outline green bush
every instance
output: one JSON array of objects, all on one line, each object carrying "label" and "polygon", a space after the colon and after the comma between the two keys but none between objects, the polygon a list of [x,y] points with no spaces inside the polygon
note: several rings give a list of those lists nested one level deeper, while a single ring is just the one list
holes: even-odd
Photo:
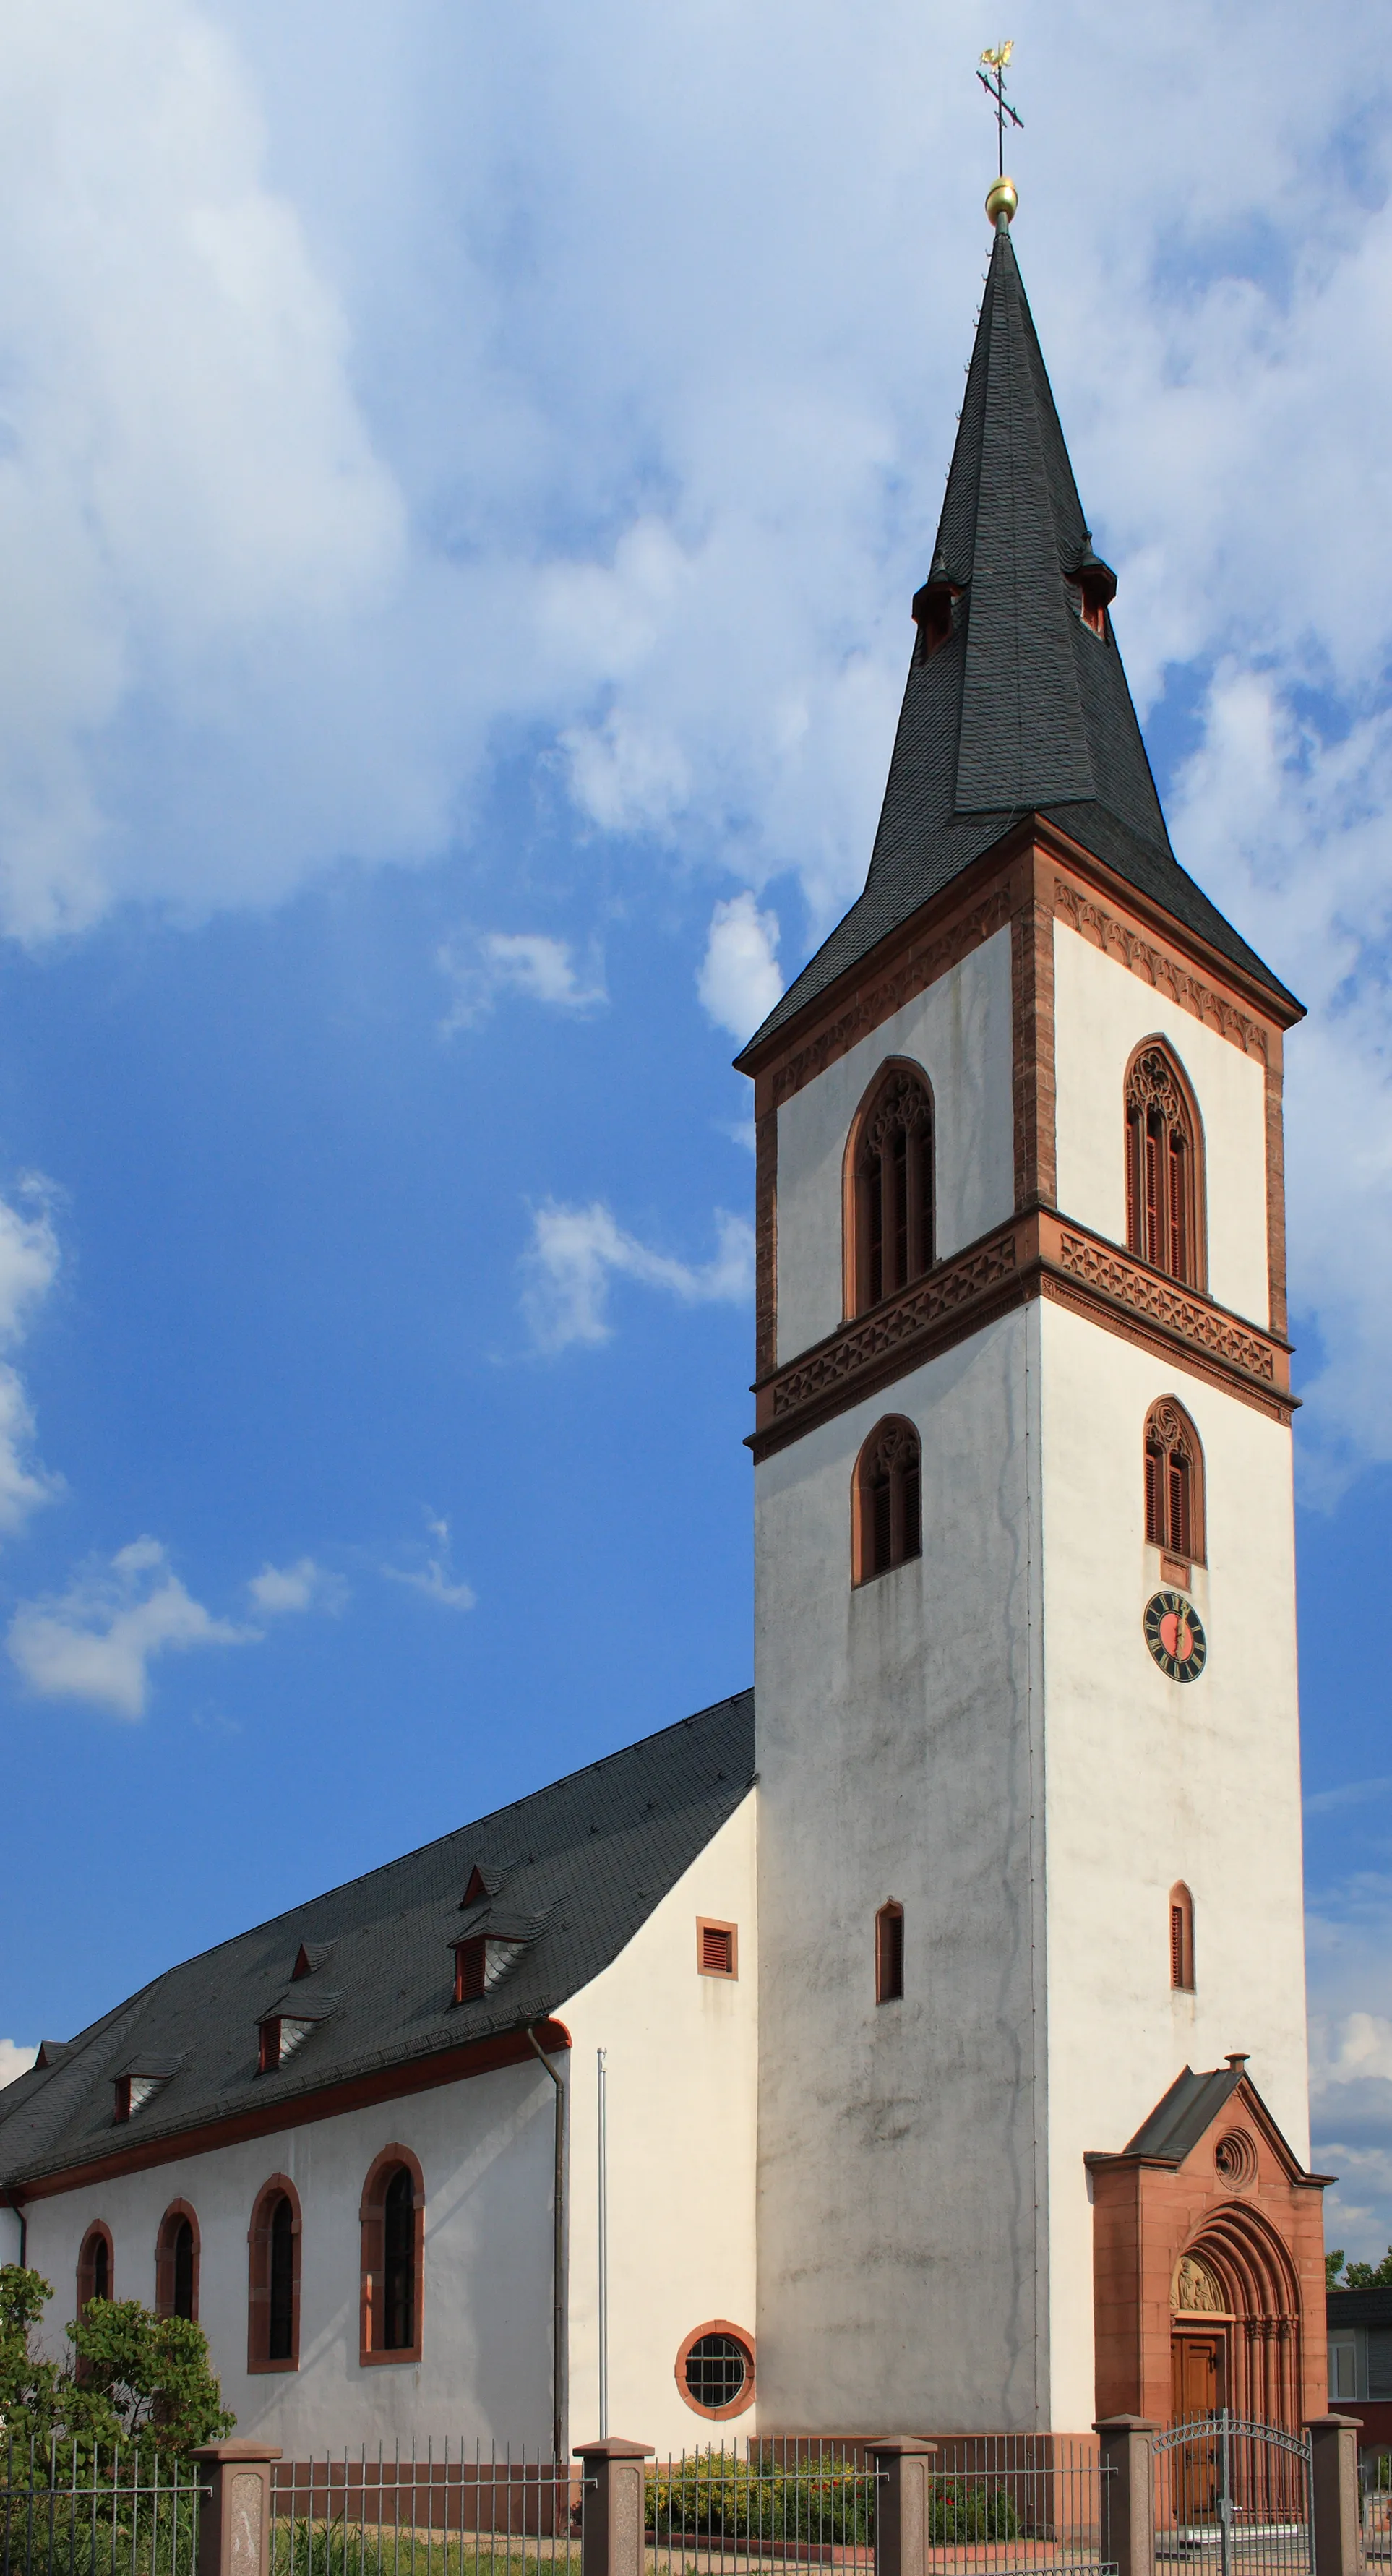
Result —
[{"label": "green bush", "polygon": [[670,2534],[726,2539],[799,2540],[841,2545],[870,2542],[874,2532],[873,2477],[848,2463],[825,2466],[800,2465],[788,2470],[760,2460],[744,2461],[713,2452],[697,2456],[670,2473],[649,2473],[646,2482],[646,2526],[661,2539]]},{"label": "green bush", "polygon": [[930,2537],[940,2543],[1014,2539],[1020,2536],[1021,2527],[1018,2512],[1009,2492],[1000,2486],[994,2489],[985,2481],[958,2477],[934,2478],[930,2501]]}]

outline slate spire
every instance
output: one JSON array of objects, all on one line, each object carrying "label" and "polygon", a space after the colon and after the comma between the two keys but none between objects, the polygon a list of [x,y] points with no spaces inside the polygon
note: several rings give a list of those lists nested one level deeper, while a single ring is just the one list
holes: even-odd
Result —
[{"label": "slate spire", "polygon": [[917,634],[865,891],[757,1034],[768,1036],[1033,811],[1040,813],[1277,994],[1292,999],[1175,860],[1108,612],[1117,581],[1097,552],[1082,508],[1012,243],[1007,210],[995,215],[995,238],[929,577],[912,602]]}]

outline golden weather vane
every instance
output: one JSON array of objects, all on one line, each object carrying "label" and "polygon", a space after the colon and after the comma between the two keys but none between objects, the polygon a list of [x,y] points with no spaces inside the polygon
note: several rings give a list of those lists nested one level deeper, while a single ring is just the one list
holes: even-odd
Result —
[{"label": "golden weather vane", "polygon": [[1004,179],[1004,127],[1007,117],[1015,127],[1022,129],[1022,119],[1005,95],[1004,80],[1013,52],[1013,40],[1008,39],[983,50],[976,73],[991,100],[998,128],[998,177]]}]

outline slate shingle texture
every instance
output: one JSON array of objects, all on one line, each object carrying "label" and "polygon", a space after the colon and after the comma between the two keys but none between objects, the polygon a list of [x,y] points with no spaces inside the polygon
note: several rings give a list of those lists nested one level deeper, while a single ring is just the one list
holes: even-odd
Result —
[{"label": "slate shingle texture", "polygon": [[1109,617],[1101,637],[1082,621],[1070,580],[1089,545],[1089,535],[1008,229],[1002,221],[996,234],[935,549],[934,574],[956,589],[950,637],[925,659],[915,647],[865,890],[736,1060],[741,1062],[1029,814],[1042,814],[1298,1013],[1300,1006],[1175,860]]},{"label": "slate shingle texture", "polygon": [[[170,1970],[66,2044],[53,2067],[32,2070],[0,2092],[0,2188],[277,2101],[310,2095],[323,2086],[538,2022],[585,1986],[616,1957],[750,1790],[754,1774],[753,1691],[741,1693]],[[453,2007],[453,1941],[482,1930],[525,1938],[507,1974],[481,1999]],[[285,2069],[258,2076],[258,2018],[275,2007],[317,2019]],[[114,2123],[114,2079],[123,2072],[166,2074],[161,2090],[127,2125]],[[476,1865],[496,1895],[463,1911],[462,1900]],[[301,1944],[323,1965],[291,1983]]]}]

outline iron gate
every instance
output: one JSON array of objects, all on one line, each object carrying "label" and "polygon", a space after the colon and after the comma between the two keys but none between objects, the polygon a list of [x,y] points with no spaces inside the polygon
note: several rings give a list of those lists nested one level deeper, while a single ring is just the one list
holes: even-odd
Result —
[{"label": "iron gate", "polygon": [[1178,2424],[1154,2439],[1156,2556],[1172,2559],[1206,2558],[1226,2576],[1314,2576],[1311,2500],[1312,2437],[1236,2416],[1225,2408],[1204,2417]]}]

